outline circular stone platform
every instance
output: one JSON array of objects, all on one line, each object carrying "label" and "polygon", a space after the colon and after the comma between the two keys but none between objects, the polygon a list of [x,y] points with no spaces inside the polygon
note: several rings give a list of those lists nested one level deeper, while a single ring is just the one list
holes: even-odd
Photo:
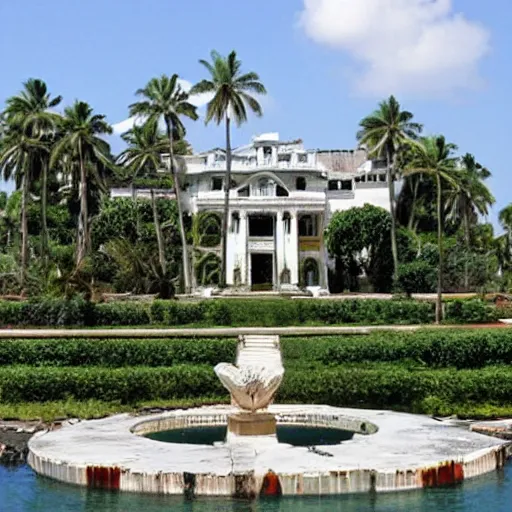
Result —
[{"label": "circular stone platform", "polygon": [[232,407],[220,406],[174,411],[151,416],[131,416],[126,414],[64,426],[58,431],[37,433],[29,442],[29,464],[38,473],[64,482],[93,487],[151,493],[232,496],[250,498],[260,495],[319,495],[407,490],[459,482],[502,467],[511,449],[509,443],[422,416],[383,411],[346,409],[323,406],[281,405],[268,408],[276,416],[278,424],[293,424],[336,428],[356,432],[352,439],[341,444],[309,448],[262,442],[261,437],[215,446],[162,443],[141,436],[148,433],[186,427],[225,425],[229,414],[237,411]]}]

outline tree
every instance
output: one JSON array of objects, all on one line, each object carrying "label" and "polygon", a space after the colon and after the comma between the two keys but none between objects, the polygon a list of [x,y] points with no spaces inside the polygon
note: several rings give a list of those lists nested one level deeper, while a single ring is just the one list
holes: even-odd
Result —
[{"label": "tree", "polygon": [[50,161],[51,168],[63,158],[68,160],[71,165],[78,164],[79,174],[79,196],[80,206],[78,223],[76,256],[75,260],[76,268],[80,267],[90,248],[90,222],[88,210],[88,189],[89,181],[102,182],[100,170],[102,166],[111,167],[110,145],[100,136],[112,133],[112,128],[105,120],[105,115],[93,114],[93,109],[86,102],[76,101],[72,106],[65,109],[61,125],[62,136],[53,149]]},{"label": "tree", "polygon": [[135,191],[134,180],[142,173],[149,173],[156,172],[161,164],[161,155],[168,149],[168,141],[158,128],[158,120],[152,119],[140,126],[135,125],[132,129],[122,135],[122,138],[129,146],[117,156],[117,163],[125,167],[129,172],[132,189],[132,197],[135,201]]},{"label": "tree", "polygon": [[389,291],[392,285],[390,234],[390,215],[385,209],[368,204],[361,207],[353,207],[348,210],[336,212],[333,216],[325,233],[326,246],[330,254],[335,257],[342,265],[345,271],[349,273],[351,279],[356,279],[363,270],[376,292]]},{"label": "tree", "polygon": [[[475,157],[468,153],[461,158],[461,173],[457,188],[452,189],[449,194],[447,200],[448,218],[461,222],[463,227],[466,250],[468,253],[471,248],[471,225],[477,223],[478,219],[478,215],[488,215],[489,211],[489,207],[493,205],[496,200],[484,182],[492,174],[488,170],[476,162]],[[464,282],[465,289],[469,288],[469,278],[468,267],[466,263]]]},{"label": "tree", "polygon": [[412,154],[407,169],[404,170],[404,175],[409,176],[415,174],[420,174],[434,178],[436,184],[437,198],[436,204],[437,208],[438,245],[439,253],[437,291],[436,324],[442,321],[443,260],[443,204],[442,197],[444,184],[457,190],[460,179],[460,171],[457,171],[457,159],[453,156],[453,152],[458,148],[453,144],[447,143],[444,136],[423,137],[419,143],[415,143],[411,146]]},{"label": "tree", "polygon": [[209,71],[210,77],[199,82],[191,90],[191,94],[213,93],[213,98],[208,104],[205,122],[208,123],[213,120],[218,124],[225,121],[226,139],[226,175],[224,181],[224,213],[222,221],[221,240],[222,245],[221,252],[221,268],[220,287],[226,287],[226,263],[229,208],[229,197],[231,185],[231,172],[232,162],[230,125],[232,118],[238,126],[247,121],[247,107],[258,116],[262,116],[262,109],[259,103],[250,93],[255,93],[261,95],[266,94],[266,89],[260,81],[259,75],[254,72],[241,73],[242,62],[237,59],[237,54],[233,50],[226,58],[215,51],[211,51],[211,62],[204,60],[198,61]]},{"label": "tree", "polygon": [[399,152],[408,140],[416,140],[423,126],[412,121],[414,115],[410,112],[401,110],[401,106],[394,96],[390,96],[389,99],[381,102],[378,109],[372,114],[364,118],[360,123],[361,130],[356,134],[360,144],[368,146],[370,155],[386,159],[386,176],[388,184],[391,216],[391,241],[394,269],[394,278],[396,281],[398,269],[398,256],[396,222],[396,213],[394,184],[398,171],[396,165]]},{"label": "tree", "polygon": [[168,161],[169,169],[174,180],[174,186],[179,215],[179,224],[182,247],[183,270],[185,293],[190,293],[191,289],[190,264],[183,215],[183,207],[181,199],[181,186],[174,157],[174,140],[176,134],[182,139],[185,135],[186,131],[181,118],[186,117],[193,120],[197,120],[196,107],[189,102],[189,96],[179,85],[177,73],[169,77],[165,75],[150,80],[144,88],[138,90],[136,94],[144,99],[130,106],[130,115],[145,119],[145,120],[158,123],[162,118],[166,126],[169,156]]},{"label": "tree", "polygon": [[[59,116],[50,110],[61,102],[62,96],[52,98],[44,81],[32,78],[23,84],[24,88],[19,95],[7,99],[4,115],[7,124],[13,124],[19,126],[21,130],[27,137],[45,142],[49,146],[55,133]],[[44,267],[46,267],[48,255],[47,199],[48,189],[49,153],[48,148],[44,148],[31,157],[31,162],[35,167],[32,171],[32,176],[40,178],[40,203],[41,225],[41,251]]]},{"label": "tree", "polygon": [[28,260],[28,232],[27,211],[28,205],[30,184],[32,179],[32,160],[38,152],[46,150],[45,145],[39,140],[28,137],[21,129],[20,125],[14,125],[9,127],[2,139],[0,146],[0,172],[6,181],[14,177],[16,182],[17,189],[21,190],[21,231],[22,235],[21,252],[21,287],[25,285],[27,272]]}]

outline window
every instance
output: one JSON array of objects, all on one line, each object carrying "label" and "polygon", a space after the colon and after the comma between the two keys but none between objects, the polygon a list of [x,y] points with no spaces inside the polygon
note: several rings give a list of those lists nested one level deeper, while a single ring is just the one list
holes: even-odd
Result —
[{"label": "window", "polygon": [[304,215],[299,218],[299,236],[310,237],[318,236],[317,221],[317,217],[314,215]]},{"label": "window", "polygon": [[220,177],[213,177],[211,183],[211,190],[214,191],[218,191],[222,190],[223,186],[223,179]]},{"label": "window", "polygon": [[256,196],[275,196],[275,182],[267,178],[262,178],[258,180],[256,185],[253,189],[253,194]]},{"label": "window", "polygon": [[284,212],[283,217],[283,222],[284,232],[287,236],[288,235],[291,233],[291,216],[289,212]]},{"label": "window", "polygon": [[282,154],[278,155],[278,161],[281,162],[290,162],[291,158],[291,155],[289,154]]},{"label": "window", "polygon": [[249,237],[270,237],[274,236],[274,217],[269,215],[250,215],[249,218]]},{"label": "window", "polygon": [[379,177],[379,181],[381,182],[385,182],[386,180],[386,175],[384,174],[380,174]]},{"label": "window", "polygon": [[298,154],[298,162],[302,164],[308,163],[307,162],[307,154]]},{"label": "window", "polygon": [[303,177],[298,177],[296,180],[296,189],[299,190],[305,191],[306,189],[306,179]]},{"label": "window", "polygon": [[329,180],[328,185],[328,190],[330,191],[334,191],[338,190],[339,183],[338,180]]},{"label": "window", "polygon": [[233,212],[231,216],[231,232],[237,234],[239,233],[240,225],[240,217],[239,212]]},{"label": "window", "polygon": [[353,186],[352,184],[352,180],[342,180],[341,183],[341,190],[352,190]]}]

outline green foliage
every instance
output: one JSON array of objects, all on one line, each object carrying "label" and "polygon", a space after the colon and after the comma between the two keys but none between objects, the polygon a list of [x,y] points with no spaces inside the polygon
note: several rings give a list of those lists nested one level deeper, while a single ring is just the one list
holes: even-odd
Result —
[{"label": "green foliage", "polygon": [[499,317],[499,312],[495,307],[490,305],[479,299],[475,299],[471,300],[457,300],[446,302],[446,311],[447,319],[455,323],[482,323],[495,322]]},{"label": "green foliage", "polygon": [[436,269],[425,261],[418,260],[408,263],[400,264],[398,270],[398,286],[406,293],[410,296],[413,293],[430,293],[435,291],[436,283]]},{"label": "green foliage", "polygon": [[163,339],[68,339],[9,339],[0,341],[0,366],[24,365],[35,366],[75,366],[80,367],[91,366],[114,367],[133,366],[168,367],[180,364],[201,364],[213,366],[220,362],[234,361],[236,349],[236,339],[189,339],[185,338]]},{"label": "green foliage", "polygon": [[200,397],[206,394],[224,394],[223,388],[211,366],[178,365],[167,368],[163,367],[153,368],[140,366],[136,367],[110,368],[90,366],[82,368],[78,367],[49,367],[13,366],[0,368],[0,401],[9,403],[24,402],[64,400],[71,397],[78,400],[99,399],[106,401],[119,401],[123,403],[133,403],[141,400],[154,399],[178,399]]},{"label": "green foliage", "polygon": [[193,223],[193,242],[196,247],[215,247],[219,245],[221,240],[221,219],[220,215],[214,212],[200,212],[194,216]]},{"label": "green foliage", "polygon": [[380,292],[390,291],[392,283],[393,264],[391,254],[391,237],[390,233],[391,219],[390,215],[385,209],[368,204],[361,207],[354,207],[348,210],[335,212],[326,231],[326,243],[329,253],[341,261],[346,271],[351,273],[353,278],[364,271],[375,291]]}]

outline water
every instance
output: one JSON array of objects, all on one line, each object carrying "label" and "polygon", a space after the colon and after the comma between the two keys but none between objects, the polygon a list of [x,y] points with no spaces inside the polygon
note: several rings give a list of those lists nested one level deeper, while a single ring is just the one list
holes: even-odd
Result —
[{"label": "water", "polygon": [[58,483],[35,475],[27,465],[12,470],[0,466],[0,512],[32,512],[36,511],[61,512],[249,512],[470,512],[510,512],[512,508],[512,464],[504,470],[471,480],[457,487],[377,495],[357,495],[323,498],[284,498],[277,500],[248,502],[223,499],[198,499],[187,502],[182,498],[89,490]]},{"label": "water", "polygon": [[[334,445],[350,439],[354,436],[353,432],[339,429],[288,425],[277,425],[277,437],[279,442],[296,446],[307,446]],[[223,442],[226,438],[227,426],[203,426],[201,427],[192,427],[176,429],[148,434],[147,437],[153,440],[170,443],[200,444],[207,445],[212,445],[217,442]]]}]

